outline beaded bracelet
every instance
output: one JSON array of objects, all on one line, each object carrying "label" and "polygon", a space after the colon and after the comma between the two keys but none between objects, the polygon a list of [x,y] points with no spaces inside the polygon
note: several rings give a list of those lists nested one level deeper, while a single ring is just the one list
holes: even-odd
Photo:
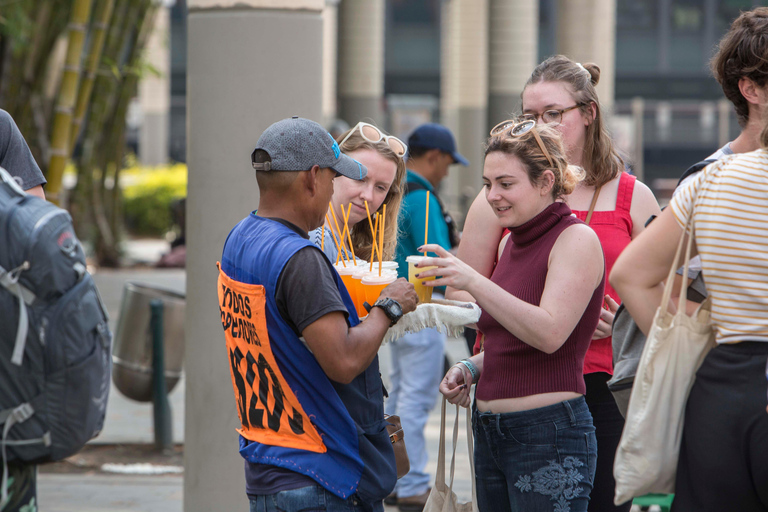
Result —
[{"label": "beaded bracelet", "polygon": [[472,384],[476,383],[479,379],[479,371],[472,361],[468,359],[464,359],[458,362],[464,365],[469,371],[472,377]]}]

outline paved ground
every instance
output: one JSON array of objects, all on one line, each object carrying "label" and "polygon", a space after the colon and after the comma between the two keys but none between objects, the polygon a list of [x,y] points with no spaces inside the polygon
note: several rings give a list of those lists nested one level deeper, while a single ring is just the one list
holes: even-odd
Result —
[{"label": "paved ground", "polygon": [[[51,512],[129,511],[178,512],[183,511],[183,476],[173,475],[147,476],[106,474],[93,470],[84,472],[52,473],[44,467],[39,476],[39,493],[38,502],[42,511]],[[113,387],[108,407],[104,431],[91,443],[101,445],[148,444],[153,442],[152,403],[139,403],[124,397]],[[118,319],[124,282],[131,281],[151,284],[180,291],[185,291],[185,274],[183,270],[156,270],[145,268],[123,270],[94,270],[94,277],[110,315],[110,320],[114,329]],[[173,415],[173,435],[175,443],[184,443],[184,382],[183,378],[169,396]],[[466,446],[461,434],[461,440],[458,449],[455,490],[460,497],[469,498],[471,494]],[[130,260],[138,263],[154,261],[168,246],[160,242],[131,243],[128,255]],[[435,473],[440,424],[440,410],[439,403],[431,415],[427,428],[427,436],[430,447],[429,472]],[[455,361],[466,356],[466,350],[463,340],[453,339],[448,342],[448,352]],[[388,350],[385,346],[380,353],[382,362],[382,373],[386,376],[389,357]],[[387,511],[398,510],[388,506]]]},{"label": "paved ground", "polygon": [[50,474],[40,473],[39,478],[38,503],[42,512],[181,512],[183,493],[183,476],[126,476],[95,474],[90,475]]}]

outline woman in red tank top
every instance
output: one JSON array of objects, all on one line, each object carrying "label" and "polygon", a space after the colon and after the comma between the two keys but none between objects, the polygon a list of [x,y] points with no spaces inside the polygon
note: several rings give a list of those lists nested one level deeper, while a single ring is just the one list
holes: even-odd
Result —
[{"label": "woman in red tank top", "polygon": [[[574,214],[589,224],[597,233],[604,251],[607,273],[624,247],[643,230],[647,218],[660,213],[658,203],[649,188],[627,173],[606,129],[595,89],[600,73],[598,66],[591,64],[582,65],[562,56],[554,56],[537,66],[526,84],[522,96],[523,117],[556,125],[563,138],[569,164],[582,166],[587,176],[566,199]],[[587,389],[586,398],[594,419],[598,444],[598,465],[589,508],[590,512],[615,511],[629,511],[631,502],[619,507],[613,506],[614,484],[612,471],[614,458],[624,421],[606,385],[612,373],[611,324],[620,299],[611,286],[606,286],[605,306],[585,359],[584,370]],[[499,242],[503,233],[481,192],[471,206],[465,222],[463,235],[457,256],[483,275],[490,275],[497,259]],[[448,290],[448,297],[460,300],[473,300],[467,293]]]}]

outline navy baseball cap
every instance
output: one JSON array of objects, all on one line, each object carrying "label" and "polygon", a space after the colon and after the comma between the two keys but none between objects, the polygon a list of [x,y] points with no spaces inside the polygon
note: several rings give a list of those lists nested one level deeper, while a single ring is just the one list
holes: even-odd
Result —
[{"label": "navy baseball cap", "polygon": [[[326,129],[314,121],[296,116],[273,123],[263,132],[252,155],[252,167],[258,171],[303,171],[311,169],[315,164],[323,168],[330,168],[339,174],[355,180],[362,180],[367,174],[367,168],[352,158],[342,153],[338,144]],[[256,153],[261,150],[269,155],[270,160],[265,162],[257,162]]]},{"label": "navy baseball cap", "polygon": [[456,150],[456,144],[453,135],[449,129],[439,124],[433,123],[427,123],[421,125],[415,129],[408,139],[408,146],[430,149],[438,149],[453,156],[454,163],[459,163],[466,166],[469,165],[469,161]]}]

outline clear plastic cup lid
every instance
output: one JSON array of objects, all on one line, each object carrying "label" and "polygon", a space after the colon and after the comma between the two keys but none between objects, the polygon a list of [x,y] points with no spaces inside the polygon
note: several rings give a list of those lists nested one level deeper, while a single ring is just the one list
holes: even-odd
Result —
[{"label": "clear plastic cup lid", "polygon": [[[373,271],[369,271],[369,265],[364,267],[360,267],[352,274],[353,278],[360,279],[367,275],[379,275],[378,267],[375,265]],[[382,276],[384,274],[397,276],[397,271],[393,269],[382,269]]]},{"label": "clear plastic cup lid", "polygon": [[380,277],[377,272],[366,275],[362,278],[362,285],[373,285],[388,284],[394,282],[397,278],[396,274],[386,273],[384,271]]},{"label": "clear plastic cup lid", "polygon": [[427,257],[428,256],[418,255],[412,255],[406,257],[406,262],[411,263],[420,263],[423,259]]},{"label": "clear plastic cup lid", "polygon": [[340,275],[352,275],[357,268],[350,263],[346,263],[346,267],[341,263],[343,262],[339,262],[335,264],[334,263],[334,267]]},{"label": "clear plastic cup lid", "polygon": [[[382,261],[382,269],[397,269],[399,266],[398,262],[394,261]],[[366,266],[370,269],[370,262],[366,261],[358,264],[358,266]],[[378,270],[379,263],[376,259],[373,263],[373,268]]]}]

